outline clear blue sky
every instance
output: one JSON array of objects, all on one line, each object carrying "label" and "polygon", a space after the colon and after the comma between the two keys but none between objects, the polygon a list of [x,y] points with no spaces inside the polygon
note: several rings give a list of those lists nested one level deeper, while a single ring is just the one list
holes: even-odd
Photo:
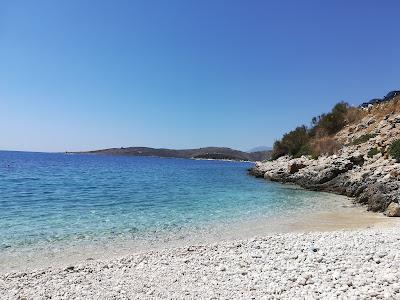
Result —
[{"label": "clear blue sky", "polygon": [[0,149],[47,151],[81,150],[125,146],[144,146],[182,148],[214,145],[246,149],[259,145],[270,145],[286,131],[303,123],[307,124],[312,117],[328,110],[335,103],[342,100],[355,104],[400,88],[400,48],[399,1],[233,1],[229,0],[195,1],[104,1],[96,0],[34,1],[0,0]]}]

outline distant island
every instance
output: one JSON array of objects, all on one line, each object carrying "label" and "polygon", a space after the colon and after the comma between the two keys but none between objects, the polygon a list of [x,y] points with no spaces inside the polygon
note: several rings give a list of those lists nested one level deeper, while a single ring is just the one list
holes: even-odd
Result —
[{"label": "distant island", "polygon": [[248,149],[248,152],[255,152],[264,151],[268,151],[272,150],[272,147],[268,146],[258,146],[253,148],[252,147],[249,151]]},{"label": "distant island", "polygon": [[65,152],[69,154],[87,154],[110,155],[133,156],[145,156],[166,157],[175,158],[198,159],[211,159],[224,160],[247,161],[262,161],[270,158],[272,152],[271,150],[250,152],[245,152],[224,147],[209,147],[193,149],[184,149],[180,150],[160,148],[140,147],[122,147],[120,148],[113,148],[89,151],[73,152]]}]

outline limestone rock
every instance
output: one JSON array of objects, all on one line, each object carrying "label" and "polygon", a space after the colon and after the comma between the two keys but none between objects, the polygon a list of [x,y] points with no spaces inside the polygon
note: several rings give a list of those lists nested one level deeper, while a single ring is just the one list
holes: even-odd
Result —
[{"label": "limestone rock", "polygon": [[[273,161],[257,163],[250,171],[252,175],[274,181],[297,184],[306,189],[338,193],[351,197],[356,197],[356,201],[368,206],[368,210],[384,212],[391,202],[400,203],[400,164],[388,156],[388,148],[393,141],[400,137],[400,115],[395,114],[372,116],[368,115],[356,124],[346,127],[336,135],[336,139],[345,144],[335,155],[327,156],[321,156],[315,160],[307,157],[293,158],[285,156]],[[369,140],[357,145],[351,143],[354,139],[365,135],[373,135]],[[378,149],[381,153],[368,158],[368,154],[374,148]],[[392,126],[398,124],[399,126]]]},{"label": "limestone rock", "polygon": [[301,163],[294,163],[289,165],[288,170],[290,174],[293,174],[297,172],[301,169],[306,167],[307,166]]},{"label": "limestone rock", "polygon": [[398,203],[393,202],[387,207],[386,214],[389,217],[399,217],[400,215],[400,204]]}]

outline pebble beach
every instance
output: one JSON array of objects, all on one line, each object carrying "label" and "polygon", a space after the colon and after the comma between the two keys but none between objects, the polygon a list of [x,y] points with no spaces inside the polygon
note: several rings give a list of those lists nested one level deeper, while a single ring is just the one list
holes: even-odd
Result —
[{"label": "pebble beach", "polygon": [[144,252],[106,260],[90,260],[79,264],[20,272],[3,273],[0,277],[0,291],[2,299],[192,299],[359,299],[373,298],[390,299],[400,298],[400,252],[400,227],[395,224],[393,226],[323,232],[273,234],[241,240],[224,241],[201,245],[190,245]]}]

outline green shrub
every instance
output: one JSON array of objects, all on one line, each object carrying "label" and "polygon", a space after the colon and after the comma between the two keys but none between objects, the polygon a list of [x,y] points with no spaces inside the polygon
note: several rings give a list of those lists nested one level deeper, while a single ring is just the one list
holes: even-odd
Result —
[{"label": "green shrub", "polygon": [[400,139],[396,140],[390,145],[389,150],[389,154],[398,162],[400,162]]},{"label": "green shrub", "polygon": [[354,142],[350,143],[353,145],[359,145],[366,142],[372,138],[376,137],[378,135],[374,134],[365,134],[359,137],[352,141]]},{"label": "green shrub", "polygon": [[275,160],[284,155],[288,154],[288,150],[285,148],[281,142],[282,141],[275,141],[273,146],[273,150],[271,156],[271,160]]},{"label": "green shrub", "polygon": [[373,148],[369,150],[367,154],[368,157],[371,158],[377,154],[381,152],[376,148]]},{"label": "green shrub", "polygon": [[[287,154],[293,157],[298,157],[305,155],[317,157],[321,154],[332,154],[339,149],[341,145],[334,141],[333,135],[342,129],[347,123],[349,118],[348,114],[353,108],[350,107],[348,103],[342,102],[336,104],[328,114],[323,114],[312,119],[312,125],[310,129],[303,125],[283,135],[281,140],[275,141],[271,158],[276,159]],[[333,141],[324,140],[325,137],[329,137]],[[315,141],[321,141],[324,143],[315,143]]]},{"label": "green shrub", "polygon": [[313,127],[311,130],[311,135],[317,135],[323,136],[332,135],[338,132],[346,125],[347,121],[347,115],[350,108],[349,104],[345,102],[337,103],[329,113],[321,115],[312,119],[312,123]]},{"label": "green shrub", "polygon": [[274,144],[272,156],[273,159],[276,159],[284,155],[289,155],[293,157],[298,157],[302,155],[306,155],[306,147],[308,144],[310,139],[307,127],[303,125],[288,133],[284,134],[283,138],[279,141],[276,141]]},{"label": "green shrub", "polygon": [[313,156],[313,152],[311,148],[310,144],[307,143],[307,144],[302,145],[298,151],[293,155],[294,158],[298,158],[304,155],[305,156]]}]

